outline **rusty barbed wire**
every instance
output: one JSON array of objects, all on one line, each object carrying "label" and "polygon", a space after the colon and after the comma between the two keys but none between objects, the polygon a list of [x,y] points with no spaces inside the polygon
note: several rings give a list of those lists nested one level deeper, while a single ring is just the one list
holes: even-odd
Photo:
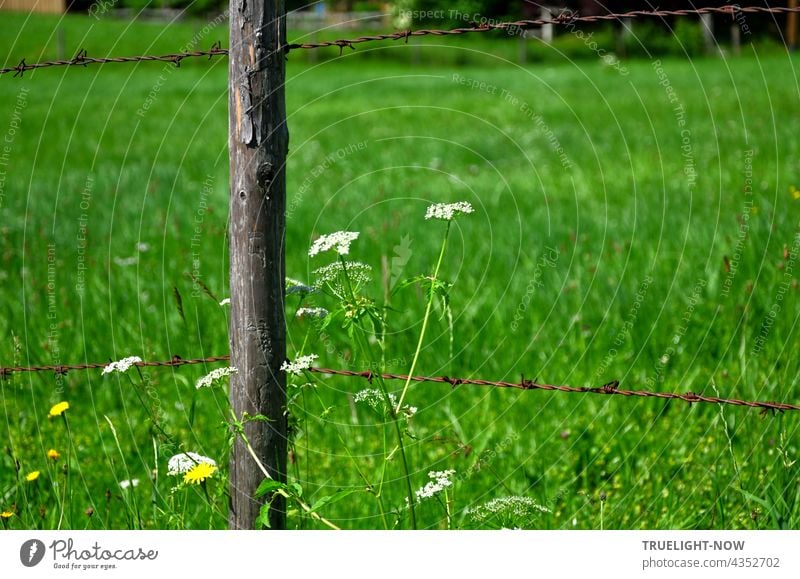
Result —
[{"label": "rusty barbed wire", "polygon": [[[470,385],[533,390],[555,391],[569,393],[585,393],[594,394],[681,400],[690,403],[706,403],[721,404],[761,409],[763,413],[769,412],[800,411],[800,405],[766,401],[749,401],[732,398],[722,398],[689,392],[683,393],[646,391],[642,390],[619,390],[619,381],[614,381],[599,387],[580,387],[545,384],[521,378],[520,382],[497,381],[480,379],[418,376],[411,376],[399,374],[384,373],[379,376],[387,380],[398,380],[418,382],[447,383],[453,388],[463,385]],[[323,368],[311,368],[310,371],[323,374],[362,378],[371,382],[378,375],[368,371],[353,371]]]},{"label": "rusty barbed wire", "polygon": [[407,43],[409,37],[426,36],[444,36],[500,30],[514,32],[547,24],[560,25],[570,25],[581,22],[588,23],[634,18],[656,17],[661,18],[674,16],[679,17],[708,14],[725,14],[735,18],[739,13],[781,14],[800,12],[800,7],[772,7],[727,5],[720,7],[709,7],[674,10],[637,10],[621,13],[580,16],[578,12],[566,9],[554,17],[503,22],[481,21],[470,26],[447,29],[424,29],[401,31],[393,33],[361,36],[356,38],[306,43],[287,44],[285,50],[337,47],[342,51],[345,47],[355,49],[354,45],[369,42],[404,39]]},{"label": "rusty barbed wire", "polygon": [[30,64],[26,63],[24,58],[15,66],[0,69],[0,75],[13,72],[15,77],[20,77],[27,71],[43,68],[62,66],[85,66],[89,64],[123,63],[142,62],[167,62],[179,67],[182,60],[189,58],[208,57],[209,61],[214,56],[228,55],[228,49],[221,48],[220,43],[215,43],[209,50],[191,51],[161,55],[148,55],[113,57],[89,57],[86,50],[79,51],[74,58],[67,60],[44,61]]},{"label": "rusty barbed wire", "polygon": [[[634,18],[645,18],[650,17],[661,18],[674,16],[679,17],[707,14],[726,14],[734,18],[740,13],[777,14],[800,13],[800,7],[774,7],[726,5],[721,7],[709,7],[674,10],[637,10],[621,13],[580,16],[578,12],[566,9],[554,17],[502,22],[480,22],[471,26],[448,29],[422,29],[401,31],[384,34],[360,36],[356,38],[306,43],[290,43],[282,46],[285,53],[298,49],[312,49],[332,47],[355,49],[355,45],[370,42],[405,39],[406,43],[410,37],[429,36],[445,36],[494,31],[498,30],[515,32],[547,24],[570,26],[580,22],[589,23]],[[84,66],[91,64],[148,62],[156,61],[172,63],[179,67],[182,60],[189,58],[221,56],[229,54],[229,50],[215,43],[210,50],[184,52],[161,55],[146,55],[115,57],[89,57],[86,50],[79,51],[75,57],[69,60],[59,60],[45,61],[29,64],[23,59],[15,66],[0,69],[0,75],[14,72],[14,77],[22,76],[26,71],[57,66]]]},{"label": "rusty barbed wire", "polygon": [[[683,393],[620,389],[618,380],[599,387],[582,387],[545,384],[523,378],[518,382],[466,378],[436,377],[419,375],[409,377],[408,375],[388,373],[377,374],[370,371],[357,371],[312,367],[308,371],[319,374],[362,378],[371,382],[378,376],[386,380],[409,380],[413,382],[443,383],[455,388],[462,385],[469,385],[519,389],[622,396],[681,400],[690,404],[697,403],[721,404],[761,409],[763,413],[769,412],[800,411],[800,405],[769,401],[750,401],[732,398],[725,398],[689,392]],[[69,371],[78,370],[103,369],[112,362],[99,363],[0,367],[0,378],[8,378],[12,373],[37,372],[52,372],[58,374],[65,374]],[[230,355],[215,356],[202,358],[184,359],[177,355],[166,361],[147,361],[137,362],[131,365],[142,367],[173,367],[230,361]]]},{"label": "rusty barbed wire", "polygon": [[[39,365],[7,367],[0,367],[0,378],[5,378],[15,373],[52,372],[58,374],[65,374],[69,371],[76,370],[102,369],[109,365],[111,361],[102,363],[69,364],[53,365]],[[221,362],[231,360],[229,355],[202,358],[184,359],[176,355],[169,360],[163,361],[145,361],[133,363],[132,366],[145,367],[174,367],[197,364]]]}]

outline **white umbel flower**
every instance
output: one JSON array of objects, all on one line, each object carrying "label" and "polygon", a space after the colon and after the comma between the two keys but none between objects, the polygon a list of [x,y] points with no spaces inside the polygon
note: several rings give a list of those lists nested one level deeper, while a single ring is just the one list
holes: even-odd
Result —
[{"label": "white umbel flower", "polygon": [[451,478],[455,473],[455,470],[449,469],[451,470],[439,471],[431,471],[427,474],[432,480],[427,483],[424,487],[416,491],[416,496],[418,501],[435,496],[435,495],[454,484]]},{"label": "white umbel flower", "polygon": [[311,308],[302,307],[297,310],[296,315],[297,318],[310,317],[323,318],[329,314],[328,310],[324,308],[319,307],[315,307]]},{"label": "white umbel flower", "polygon": [[211,458],[192,452],[177,454],[171,458],[168,463],[168,475],[175,476],[184,474],[197,465],[203,463],[209,464],[216,467],[216,462]]},{"label": "white umbel flower", "polygon": [[318,356],[314,354],[301,356],[291,362],[283,362],[280,369],[287,373],[295,375],[301,375],[303,371],[308,369],[311,367],[314,360],[318,359]]},{"label": "white umbel flower", "polygon": [[134,364],[142,362],[141,358],[137,356],[129,356],[118,361],[112,362],[105,366],[102,372],[102,376],[117,371],[115,372],[126,373]]},{"label": "white umbel flower", "polygon": [[467,510],[467,514],[476,522],[482,522],[494,516],[503,516],[516,518],[527,518],[540,513],[547,513],[551,510],[539,504],[531,498],[522,496],[508,496],[496,498],[482,505]]},{"label": "white umbel flower", "polygon": [[359,232],[340,231],[334,233],[320,236],[312,245],[308,255],[312,257],[320,253],[333,249],[340,255],[345,255],[349,253],[350,244],[359,237]]},{"label": "white umbel flower", "polygon": [[470,214],[474,212],[472,205],[468,202],[465,201],[447,204],[441,203],[429,206],[426,212],[425,219],[437,219],[449,221],[455,217],[462,214]]},{"label": "white umbel flower", "polygon": [[235,367],[224,367],[222,368],[217,368],[201,378],[196,383],[196,388],[199,389],[205,387],[210,387],[212,386],[223,378],[239,372]]},{"label": "white umbel flower", "polygon": [[[355,403],[364,402],[374,409],[380,412],[385,411],[385,399],[383,393],[377,389],[363,389],[355,394],[354,399]],[[393,407],[397,405],[397,401],[395,395],[392,393],[388,393],[390,403]]]},{"label": "white umbel flower", "polygon": [[[386,399],[381,391],[377,389],[369,388],[357,392],[354,396],[354,402],[358,403],[363,402],[379,413],[387,413]],[[409,418],[415,415],[418,409],[413,406],[405,405],[401,408],[399,413]],[[397,406],[397,401],[396,396],[389,391],[388,396],[392,409]]]},{"label": "white umbel flower", "polygon": [[326,266],[320,267],[313,272],[317,279],[316,286],[320,287],[325,284],[329,284],[338,289],[341,284],[341,279],[345,270],[351,283],[355,285],[362,285],[371,281],[371,274],[372,268],[368,264],[352,261],[347,261],[344,265],[340,262],[334,262]]}]

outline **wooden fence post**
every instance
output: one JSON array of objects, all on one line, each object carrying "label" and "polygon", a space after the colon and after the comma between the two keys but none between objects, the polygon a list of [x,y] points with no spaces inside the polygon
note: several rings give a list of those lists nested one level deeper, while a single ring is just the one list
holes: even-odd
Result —
[{"label": "wooden fence post", "polygon": [[[285,162],[288,146],[284,91],[285,69],[285,5],[283,0],[231,0],[230,8],[229,99],[230,199],[230,287],[231,305],[230,330],[231,364],[239,370],[231,379],[230,401],[237,417],[261,415],[268,419],[248,422],[244,430],[257,456],[275,480],[286,481],[286,458],[285,375],[279,369],[286,356],[284,308],[285,278],[284,250],[285,228]],[[237,529],[253,529],[261,504],[252,497],[264,476],[240,439],[233,448],[230,466],[230,502],[229,527]],[[269,515],[271,529],[285,528],[285,501],[275,499]]]}]

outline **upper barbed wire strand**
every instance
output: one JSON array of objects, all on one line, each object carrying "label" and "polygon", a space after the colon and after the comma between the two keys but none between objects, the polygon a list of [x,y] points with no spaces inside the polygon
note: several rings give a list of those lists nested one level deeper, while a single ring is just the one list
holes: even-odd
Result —
[{"label": "upper barbed wire strand", "polygon": [[800,11],[800,7],[762,7],[758,6],[740,7],[734,4],[720,7],[710,7],[674,10],[636,10],[623,13],[612,13],[597,15],[580,16],[576,11],[566,9],[554,17],[503,22],[481,22],[474,25],[443,30],[437,29],[425,29],[401,31],[386,34],[368,35],[355,38],[307,43],[296,43],[286,45],[287,50],[324,48],[325,47],[354,48],[353,45],[368,42],[405,39],[418,36],[442,36],[503,30],[527,29],[546,24],[567,25],[579,22],[587,23],[635,18],[644,18],[651,17],[662,18],[672,16],[681,17],[706,14],[725,14],[735,18],[738,13],[757,13],[782,14]]},{"label": "upper barbed wire strand", "polygon": [[[498,30],[523,30],[547,24],[562,25],[569,25],[580,22],[589,23],[634,18],[648,18],[681,17],[708,14],[725,14],[735,18],[737,14],[786,14],[800,11],[800,7],[772,7],[727,5],[720,7],[709,7],[674,10],[637,10],[621,13],[581,16],[576,12],[566,9],[554,17],[504,22],[481,22],[471,26],[448,29],[424,29],[400,31],[384,34],[360,36],[356,38],[306,43],[292,43],[284,45],[283,50],[287,53],[292,50],[337,47],[341,50],[346,47],[354,49],[357,44],[390,40],[397,40],[423,36],[444,36],[486,32]],[[14,73],[14,77],[21,76],[27,71],[43,68],[62,66],[84,66],[90,64],[149,62],[167,62],[180,66],[181,61],[188,58],[208,57],[228,55],[228,49],[221,48],[217,43],[209,50],[184,52],[161,55],[146,55],[119,57],[89,57],[85,50],[80,51],[73,59],[46,61],[28,64],[23,58],[16,66],[0,69],[0,75]]]}]

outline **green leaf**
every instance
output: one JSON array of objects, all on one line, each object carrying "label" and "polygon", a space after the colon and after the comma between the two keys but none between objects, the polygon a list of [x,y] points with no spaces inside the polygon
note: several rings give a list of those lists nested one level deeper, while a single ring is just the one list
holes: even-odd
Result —
[{"label": "green leaf", "polygon": [[297,497],[302,497],[303,491],[303,490],[302,486],[298,483],[290,483],[286,488]]},{"label": "green leaf", "polygon": [[271,507],[272,506],[268,503],[261,506],[260,513],[255,522],[257,527],[260,525],[267,528],[271,528],[269,520],[269,512]]},{"label": "green leaf", "polygon": [[321,319],[319,330],[322,331],[326,329],[334,320],[344,313],[345,309],[341,307],[334,310],[330,311],[328,315]]},{"label": "green leaf", "polygon": [[319,509],[325,506],[339,501],[353,493],[358,491],[355,489],[347,489],[345,490],[341,490],[331,495],[320,498],[319,500],[315,502],[311,509],[311,512],[315,512]]},{"label": "green leaf", "polygon": [[260,498],[264,496],[268,493],[273,493],[278,490],[285,488],[285,485],[282,483],[273,479],[265,478],[259,485],[255,493],[255,498]]},{"label": "green leaf", "polygon": [[429,277],[424,275],[418,275],[399,282],[392,288],[391,293],[393,295],[399,291],[408,287],[424,281],[430,281]]},{"label": "green leaf", "polygon": [[242,417],[242,423],[245,424],[251,422],[272,422],[269,418],[261,414],[251,415],[244,413]]}]

